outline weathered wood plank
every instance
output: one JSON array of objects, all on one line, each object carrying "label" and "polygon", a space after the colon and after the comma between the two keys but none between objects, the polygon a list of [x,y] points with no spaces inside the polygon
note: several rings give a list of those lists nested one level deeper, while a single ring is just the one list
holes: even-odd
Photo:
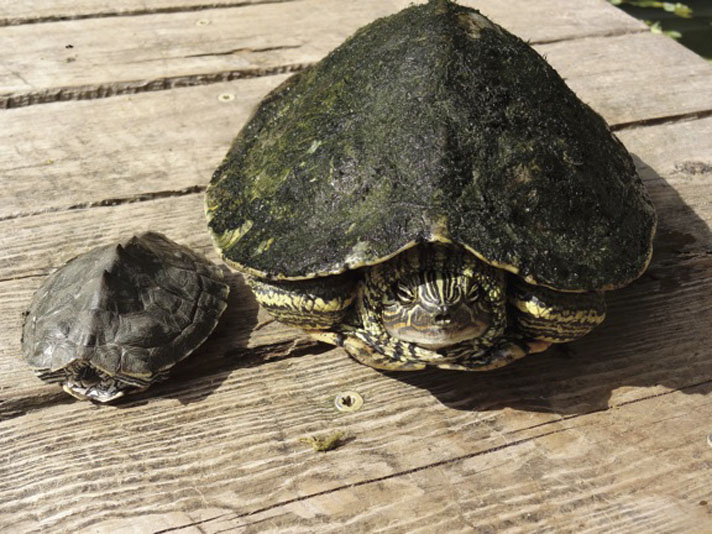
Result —
[{"label": "weathered wood plank", "polygon": [[[678,393],[619,408],[613,413],[597,413],[549,425],[537,437],[524,436],[524,442],[515,443],[521,435],[502,435],[503,448],[404,475],[342,488],[335,491],[273,506],[260,513],[242,516],[227,509],[212,512],[203,520],[195,519],[202,532],[276,533],[343,532],[344,524],[353,532],[377,532],[386,526],[389,533],[464,532],[512,532],[602,533],[619,532],[628,534],[708,532],[712,526],[712,509],[706,477],[699,475],[708,469],[705,433],[696,427],[688,412],[695,411],[700,417],[712,417],[712,402],[693,390],[689,398]],[[176,517],[174,528],[191,523]],[[154,522],[169,519],[154,517]]]},{"label": "weathered wood plank", "polygon": [[130,204],[67,211],[0,221],[0,235],[4,236],[2,249],[0,253],[0,280],[46,274],[51,268],[60,266],[70,258],[88,250],[98,244],[120,239],[127,234],[150,230],[166,233],[169,237],[204,253],[210,253],[212,249],[207,233],[203,214],[202,195],[191,194],[182,196]]},{"label": "weathered wood plank", "polygon": [[668,116],[677,116],[712,111],[712,93],[709,89],[712,67],[706,60],[679,44],[663,36],[650,33],[644,33],[636,35],[605,38],[605,47],[596,39],[588,38],[572,43],[565,42],[548,44],[537,48],[565,79],[570,87],[585,101],[605,117],[615,117],[614,123],[622,126],[628,123],[653,120]]},{"label": "weathered wood plank", "polygon": [[240,7],[245,5],[269,3],[278,3],[296,0],[155,0],[148,3],[144,0],[124,0],[120,3],[103,0],[54,0],[50,2],[45,0],[27,0],[22,2],[6,2],[0,3],[0,26],[26,24],[55,21],[104,17],[140,15],[186,11],[198,11],[213,8]]},{"label": "weathered wood plank", "polygon": [[[7,110],[1,115],[5,126],[0,132],[0,175],[12,176],[0,193],[0,219],[60,209],[190,191],[205,184],[235,135],[259,100],[286,77],[281,75],[154,93],[78,102],[64,102]],[[595,38],[538,46],[580,96],[602,114],[613,126],[702,110],[712,110],[712,68],[699,58],[688,63],[690,52],[674,45],[675,54],[665,55],[671,45],[666,38],[645,33],[612,38]],[[659,59],[655,72],[637,60],[641,49]],[[234,100],[223,101],[218,98],[225,94],[235,96]],[[682,84],[676,82],[681,76],[691,81]],[[709,133],[708,123],[701,123],[705,133]]]},{"label": "weathered wood plank", "polygon": [[[208,139],[214,148],[188,146],[192,123],[171,122],[166,104],[143,97],[107,99],[115,104],[144,106],[141,110],[179,133],[165,140],[151,138],[151,128],[135,114],[128,129],[112,119],[116,144],[92,142],[87,129],[82,167],[70,168],[71,154],[81,154],[79,145],[64,153],[56,142],[44,145],[66,170],[57,174],[55,188],[71,187],[62,201],[47,205],[60,211],[0,221],[0,453],[0,526],[11,532],[315,532],[626,532],[705,532],[710,530],[708,429],[705,425],[712,415],[712,364],[707,347],[712,291],[712,118],[642,127],[627,127],[618,133],[634,154],[660,214],[660,229],[651,270],[632,286],[610,295],[609,318],[602,328],[580,341],[487,374],[431,372],[386,375],[353,362],[341,351],[316,345],[293,330],[267,320],[235,274],[231,305],[214,336],[176,369],[172,380],[113,408],[77,402],[33,377],[19,357],[20,313],[45,274],[72,255],[131,232],[154,228],[215,258],[205,232],[199,193],[62,212],[65,207],[119,196],[183,190],[200,183],[204,159],[235,133],[238,110],[211,134],[192,137],[195,146]],[[132,165],[125,153],[143,157],[138,142],[127,140],[133,128],[153,150],[180,145],[184,155],[146,157],[150,165],[132,167],[150,187],[132,191],[130,173],[120,174],[103,160]],[[588,102],[626,119],[627,107],[598,105],[596,95],[605,100],[624,65],[607,56],[612,65],[592,90],[590,80],[575,88]],[[335,451],[318,455],[297,441],[301,436],[343,430],[350,439]],[[632,98],[630,104],[640,107],[643,120],[693,113],[687,105],[661,96],[662,108]],[[341,415],[331,407],[337,391],[358,390],[367,401],[362,411]],[[209,106],[180,114],[184,119],[202,112],[219,119],[222,111],[213,99]],[[67,177],[80,170],[91,194],[83,197],[79,184],[67,186]],[[672,60],[662,70],[693,78],[697,67],[679,71]],[[87,108],[80,113],[83,118],[100,109],[106,114],[119,108]],[[189,94],[187,90],[161,92],[163,99]],[[53,135],[62,134],[47,121],[38,123]],[[652,78],[632,74],[638,88]],[[107,131],[98,126],[90,132],[98,137]],[[25,175],[36,180],[39,166]],[[150,171],[167,173],[153,181]],[[573,64],[570,73],[587,73]],[[156,189],[169,180],[173,187]]]},{"label": "weathered wood plank", "polygon": [[[151,515],[153,530],[205,521],[203,531],[308,531],[316,526],[328,532],[342,528],[345,522],[368,530],[387,518],[396,533],[433,525],[456,531],[470,524],[491,524],[494,531],[520,532],[524,525],[550,530],[585,527],[594,532],[613,526],[623,531],[686,531],[709,512],[699,503],[709,492],[699,473],[705,468],[706,432],[698,423],[709,418],[709,402],[702,396],[712,390],[712,366],[705,347],[712,311],[706,300],[712,285],[712,257],[701,249],[671,240],[660,247],[648,276],[612,297],[608,322],[599,331],[563,350],[527,359],[501,371],[479,375],[435,372],[389,377],[352,362],[339,349],[260,365],[253,354],[217,338],[182,365],[173,380],[117,408],[98,408],[63,397],[65,404],[47,406],[49,386],[40,386],[45,401],[33,406],[10,394],[0,405],[8,419],[0,424],[0,447],[8,461],[0,465],[0,522],[16,532],[90,529],[109,532],[132,523],[135,516]],[[672,213],[680,224],[701,232],[698,218],[650,169],[643,172],[668,225]],[[312,433],[326,433],[339,428],[353,438],[342,449],[321,456],[304,449],[296,439]],[[364,410],[342,416],[329,407],[336,392],[354,388],[367,398]],[[125,210],[175,199],[86,211],[106,218],[109,210],[126,214]],[[227,321],[220,328],[227,340],[241,327]],[[250,304],[231,321],[250,315]],[[3,372],[3,384],[11,384],[14,376]]]},{"label": "weathered wood plank", "polygon": [[[251,4],[276,3],[296,0],[154,0],[148,5],[144,0],[125,0],[119,4],[105,0],[53,0],[49,2],[41,0],[29,0],[29,1],[0,4],[0,26],[30,23],[34,21],[45,21],[94,17],[123,16],[164,12],[189,11],[200,11],[212,8],[240,7]],[[609,35],[644,28],[640,23],[628,17],[601,0],[579,0],[574,8],[565,0],[546,0],[538,9],[547,11],[563,24],[567,24],[570,28],[568,33],[562,28],[560,32],[556,32],[548,39],[565,39],[580,35],[582,20],[588,21],[590,35]],[[502,2],[487,0],[459,0],[464,5],[469,5],[478,9],[493,17],[507,17],[513,11],[521,11],[525,4],[517,0]],[[534,23],[545,22],[542,12],[542,20],[532,19]],[[531,4],[526,4],[527,8],[531,9]],[[554,20],[553,27],[558,24]]]},{"label": "weathered wood plank", "polygon": [[[667,223],[662,226],[656,257],[647,275],[632,288],[610,295],[609,319],[598,332],[551,354],[557,365],[569,367],[559,381],[551,363],[544,362],[534,370],[524,371],[524,376],[546,376],[537,385],[547,393],[521,391],[521,377],[515,372],[501,384],[496,396],[501,401],[516,402],[519,408],[552,411],[605,409],[609,395],[615,393],[613,401],[618,403],[649,395],[656,384],[663,384],[668,388],[682,388],[712,378],[712,369],[705,349],[707,330],[712,317],[706,296],[712,293],[712,260],[707,252],[689,246],[696,241],[696,235],[669,230]],[[238,280],[234,279],[231,306],[212,339],[184,364],[190,377],[219,375],[231,367],[230,360],[247,359],[250,365],[257,365],[271,358],[300,354],[317,348],[296,331],[275,323],[270,323],[262,310],[258,316],[253,300]],[[0,414],[7,417],[53,401],[67,399],[55,386],[41,384],[21,360],[19,343],[21,316],[41,279],[31,278],[0,283],[0,299],[4,304],[0,335],[0,373],[4,377],[0,389]],[[442,384],[427,384],[433,377],[415,374],[401,379],[446,393],[441,400],[458,404],[468,402],[466,398],[458,398],[462,392]],[[678,221],[683,228],[695,228],[697,223],[693,213]],[[317,377],[320,372],[317,362],[310,373]],[[708,236],[702,236],[709,251],[712,242]],[[176,385],[186,394],[190,384]],[[584,362],[578,362],[580,354],[584,354]],[[554,393],[558,401],[550,399]],[[177,384],[181,384],[178,372]]]},{"label": "weathered wood plank", "polygon": [[[167,233],[172,238],[181,240],[187,245],[206,253],[211,251],[202,211],[202,195],[191,194],[185,196],[110,207],[103,207],[45,214],[0,222],[0,231],[5,237],[0,256],[0,280],[47,274],[53,268],[60,266],[70,258],[98,244],[118,239],[129,233],[151,229]],[[704,201],[704,197],[710,190],[710,183],[706,180],[700,180],[698,185],[679,184],[676,194],[668,188],[661,188],[660,192],[653,191],[664,204],[658,206],[662,215],[668,215],[664,222],[672,227],[683,229],[689,223],[678,203],[697,202],[700,209],[709,210],[709,204]],[[707,246],[710,241],[698,235],[698,247]],[[706,220],[712,219],[712,214],[706,211],[699,214]],[[667,206],[676,197],[678,202]],[[691,229],[701,234],[701,229]]]},{"label": "weathered wood plank", "polygon": [[[2,111],[4,126],[0,134],[0,176],[12,177],[0,195],[0,219],[64,208],[87,206],[97,202],[108,203],[191,190],[206,183],[238,130],[264,95],[288,76],[265,77],[192,88],[90,101],[66,102]],[[227,94],[232,100],[220,99]]]},{"label": "weathered wood plank", "polygon": [[648,186],[659,208],[658,240],[661,253],[668,247],[683,254],[712,253],[712,241],[709,236],[712,225],[712,130],[712,116],[704,119],[681,121],[649,127],[629,128],[616,133],[637,160],[642,176],[647,178]]},{"label": "weathered wood plank", "polygon": [[[614,394],[613,403],[622,403],[648,394],[657,383],[677,390],[712,378],[712,366],[705,348],[708,326],[712,320],[712,311],[707,298],[712,292],[712,258],[710,254],[687,249],[676,233],[666,232],[662,235],[673,235],[669,242],[663,242],[648,273],[632,287],[609,295],[609,316],[603,327],[580,341],[549,352],[547,357],[529,357],[524,371],[513,370],[501,380],[495,403],[515,403],[519,408],[568,413],[578,410],[605,409],[610,395]],[[208,343],[181,365],[191,372],[182,376],[207,378],[239,365],[258,365],[272,358],[282,358],[322,350],[297,331],[270,320],[262,310],[258,312],[253,300],[238,278],[234,277],[230,308]],[[0,299],[3,303],[0,337],[0,419],[35,406],[33,396],[44,395],[53,399],[66,398],[56,386],[42,384],[21,359],[20,338],[21,314],[41,280],[37,278],[0,282]],[[470,403],[461,388],[453,388],[441,379],[433,381],[433,374],[397,374],[405,382],[431,388],[442,401],[456,405]],[[179,371],[174,385],[156,386],[174,388],[186,395],[191,386],[181,381]],[[529,382],[531,376],[547,377],[530,384],[536,391],[524,392],[521,385]],[[320,375],[318,360],[310,372],[316,377]],[[476,402],[487,403],[486,394]]]},{"label": "weathered wood plank", "polygon": [[[649,127],[630,128],[617,132],[617,136],[622,140],[631,153],[645,159],[645,163],[665,178],[667,182],[676,186],[687,183],[702,186],[712,181],[712,118],[680,121]],[[691,197],[685,200],[691,204],[698,200],[703,200],[706,195],[702,194],[697,198]]]},{"label": "weathered wood plank", "polygon": [[[318,60],[361,26],[380,16],[387,15],[407,6],[408,0],[363,0],[355,3],[338,0],[305,0],[298,2],[252,5],[233,8],[129,17],[112,17],[0,28],[0,37],[7,45],[3,52],[3,64],[0,70],[0,106],[12,107],[39,102],[103,96],[119,93],[224,80],[231,77],[250,76],[272,72],[284,67],[295,68]],[[533,9],[525,0],[514,0],[505,6],[495,2],[465,2],[480,7],[499,22],[526,39],[547,41],[612,32],[642,31],[641,24],[600,0],[590,0],[576,7],[575,14],[564,0],[552,0]]]}]

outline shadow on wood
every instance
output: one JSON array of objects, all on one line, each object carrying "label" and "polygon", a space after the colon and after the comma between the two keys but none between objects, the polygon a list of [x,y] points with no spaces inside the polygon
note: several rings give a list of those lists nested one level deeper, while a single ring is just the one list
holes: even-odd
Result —
[{"label": "shadow on wood", "polygon": [[[129,397],[115,406],[130,407],[149,402],[151,397],[177,398],[183,405],[202,401],[218,388],[235,369],[258,366],[272,361],[309,354],[317,354],[331,350],[331,346],[320,343],[299,331],[274,322],[263,311],[261,320],[259,306],[242,275],[224,267],[224,272],[231,289],[227,309],[218,326],[209,339],[190,356],[175,366],[168,380],[151,388],[146,393]],[[252,340],[256,333],[265,326],[257,343]]]},{"label": "shadow on wood", "polygon": [[712,391],[712,359],[708,355],[709,326],[712,322],[712,235],[707,225],[654,170],[636,157],[637,167],[647,186],[658,212],[659,221],[654,254],[649,270],[630,286],[608,295],[608,316],[604,324],[591,334],[573,343],[556,346],[541,355],[533,355],[501,370],[479,373],[466,373],[431,370],[412,374],[387,373],[396,379],[429,390],[443,405],[462,410],[498,410],[505,407],[566,415],[586,413],[639,400],[641,395],[627,394],[630,388],[658,386],[683,391],[694,386],[696,393]]},{"label": "shadow on wood", "polygon": [[235,365],[234,361],[225,357],[224,346],[241,347],[246,346],[251,332],[257,324],[258,305],[242,276],[223,267],[223,272],[230,289],[227,308],[218,325],[206,342],[197,349],[188,357],[174,367],[167,381],[153,386],[145,392],[127,397],[114,404],[118,408],[132,408],[138,405],[146,404],[154,397],[176,398],[183,404],[198,402],[204,399],[223,383]]}]

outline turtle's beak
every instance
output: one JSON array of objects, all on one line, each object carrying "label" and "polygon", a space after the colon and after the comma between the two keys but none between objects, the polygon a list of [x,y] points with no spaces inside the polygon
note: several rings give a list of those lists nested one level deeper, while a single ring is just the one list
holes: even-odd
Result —
[{"label": "turtle's beak", "polygon": [[440,305],[434,312],[431,316],[433,324],[442,327],[447,327],[452,323],[453,319],[452,311],[452,306],[446,305]]}]

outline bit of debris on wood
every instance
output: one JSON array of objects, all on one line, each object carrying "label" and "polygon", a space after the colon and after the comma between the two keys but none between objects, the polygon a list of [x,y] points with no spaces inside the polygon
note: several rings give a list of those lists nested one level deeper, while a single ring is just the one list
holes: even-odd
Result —
[{"label": "bit of debris on wood", "polygon": [[299,439],[299,442],[311,445],[315,452],[326,452],[337,448],[345,443],[344,437],[344,433],[340,431],[336,431],[324,437],[313,436],[303,437]]}]

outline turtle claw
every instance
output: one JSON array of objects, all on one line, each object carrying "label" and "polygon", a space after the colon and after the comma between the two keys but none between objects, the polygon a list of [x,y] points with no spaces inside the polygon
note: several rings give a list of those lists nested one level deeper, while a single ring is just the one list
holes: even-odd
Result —
[{"label": "turtle claw", "polygon": [[401,360],[396,359],[379,353],[366,343],[360,339],[350,336],[343,336],[343,340],[340,344],[349,355],[360,363],[380,370],[391,371],[414,371],[424,369],[427,365],[421,362]]},{"label": "turtle claw", "polygon": [[448,370],[469,371],[485,371],[499,368],[507,365],[529,354],[539,353],[548,349],[552,343],[538,340],[533,340],[503,339],[494,347],[489,351],[484,354],[469,358],[465,358],[459,362],[449,362],[436,365],[439,368]]}]

